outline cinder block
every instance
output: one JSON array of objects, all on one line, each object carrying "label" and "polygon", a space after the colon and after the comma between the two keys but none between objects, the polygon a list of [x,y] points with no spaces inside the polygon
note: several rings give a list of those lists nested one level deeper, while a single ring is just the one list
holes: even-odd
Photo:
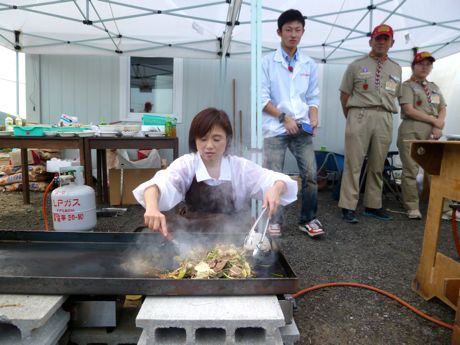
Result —
[{"label": "cinder block", "polygon": [[191,344],[206,345],[210,344],[241,345],[249,344],[254,345],[260,344],[269,345],[282,344],[279,329],[285,325],[284,317],[276,296],[189,296],[185,297],[150,297],[146,298],[136,319],[136,325],[144,329],[144,337],[146,345],[157,344],[182,344],[187,345]]},{"label": "cinder block", "polygon": [[[283,340],[279,332],[276,332],[272,339],[262,338],[264,339],[259,338],[253,335],[247,334],[248,338],[245,339],[239,338],[237,343],[235,338],[231,338],[227,337],[222,340],[221,336],[216,337],[215,335],[211,334],[205,335],[202,337],[196,337],[194,342],[190,343],[184,342],[184,340],[178,342],[177,339],[172,338],[170,339],[161,339],[161,340],[157,338],[149,339],[146,331],[143,331],[137,345],[153,345],[151,344],[159,345],[163,344],[164,345],[192,344],[201,345],[242,345],[244,344],[249,345],[268,344],[279,345],[283,345]],[[284,345],[291,345],[291,343],[284,343]]]},{"label": "cinder block", "polygon": [[37,329],[45,325],[50,318],[61,306],[67,297],[63,296],[43,295],[0,295],[0,306],[4,306],[0,310],[0,323],[4,323],[13,325],[19,329],[22,338],[26,338],[30,336],[32,330]]},{"label": "cinder block", "polygon": [[59,340],[67,328],[67,324],[70,318],[70,314],[61,309],[60,308],[54,315],[49,318],[46,324],[36,329],[33,329],[27,337],[21,337],[21,333],[19,329],[14,326],[5,324],[0,324],[0,344],[5,345],[55,345]]}]

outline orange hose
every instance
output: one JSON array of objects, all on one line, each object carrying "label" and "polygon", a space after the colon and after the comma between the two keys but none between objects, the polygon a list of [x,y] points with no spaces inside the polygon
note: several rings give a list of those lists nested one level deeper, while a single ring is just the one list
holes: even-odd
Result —
[{"label": "orange hose", "polygon": [[48,223],[47,211],[46,209],[47,195],[49,191],[54,184],[55,183],[55,179],[53,177],[53,179],[47,186],[44,192],[44,194],[42,204],[42,210],[44,222],[45,231],[47,231],[49,230]]},{"label": "orange hose", "polygon": [[294,298],[300,297],[310,292],[320,289],[330,287],[356,287],[370,290],[379,293],[392,299],[398,302],[413,312],[422,317],[440,326],[448,329],[453,330],[453,325],[444,322],[436,319],[424,313],[418,309],[414,307],[407,302],[398,297],[393,294],[381,289],[368,285],[359,283],[341,282],[334,282],[332,283],[318,284],[308,288],[303,289],[293,295]]}]

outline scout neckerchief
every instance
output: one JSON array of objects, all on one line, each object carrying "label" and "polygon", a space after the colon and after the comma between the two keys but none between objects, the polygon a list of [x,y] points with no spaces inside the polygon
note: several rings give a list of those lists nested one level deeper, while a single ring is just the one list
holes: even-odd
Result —
[{"label": "scout neckerchief", "polygon": [[[432,96],[431,91],[428,86],[428,82],[425,80],[419,80],[414,77],[416,76],[412,76],[410,79],[415,82],[421,85],[426,95],[428,103],[431,104],[432,100]],[[417,104],[419,107],[422,103],[422,101],[421,100],[417,100]]]},{"label": "scout neckerchief", "polygon": [[[368,56],[375,60],[377,64],[376,69],[374,81],[374,85],[377,90],[380,89],[381,77],[381,72],[383,64],[387,59],[387,55],[386,55],[382,57],[378,57],[373,54],[373,52],[370,52]],[[364,89],[367,90],[368,86],[366,82],[363,86]]]}]

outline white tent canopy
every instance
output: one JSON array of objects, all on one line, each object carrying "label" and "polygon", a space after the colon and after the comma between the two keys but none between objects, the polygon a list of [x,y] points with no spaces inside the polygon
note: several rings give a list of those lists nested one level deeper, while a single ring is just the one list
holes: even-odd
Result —
[{"label": "white tent canopy", "polygon": [[[205,0],[163,0],[159,1],[137,0],[126,1],[114,0],[63,0],[59,1],[33,0],[19,0],[0,2],[0,44],[29,54],[115,54],[137,56],[216,58],[225,54],[231,58],[249,56],[251,51],[251,3],[238,0],[219,1]],[[395,45],[390,54],[405,66],[410,63],[414,48],[432,51],[436,57],[444,57],[460,51],[460,2],[453,0],[443,0],[435,2],[428,0],[386,0],[378,1],[352,0],[330,1],[289,1],[263,0],[262,5],[262,51],[276,49],[279,44],[279,38],[276,33],[276,19],[282,11],[291,8],[299,9],[306,18],[306,30],[301,49],[316,60],[328,63],[347,63],[369,50],[368,36],[373,26],[383,22],[388,23],[395,31]]]}]

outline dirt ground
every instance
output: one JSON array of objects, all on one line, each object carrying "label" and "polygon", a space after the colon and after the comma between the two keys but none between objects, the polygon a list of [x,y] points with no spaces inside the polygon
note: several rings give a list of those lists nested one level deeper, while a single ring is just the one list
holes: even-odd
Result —
[{"label": "dirt ground", "polygon": [[[393,212],[394,220],[386,222],[361,217],[358,225],[345,224],[329,189],[319,193],[319,217],[328,232],[322,238],[313,240],[297,229],[298,204],[287,207],[283,235],[279,241],[283,252],[299,278],[302,288],[326,282],[357,282],[372,285],[395,294],[430,315],[452,324],[456,313],[437,299],[426,301],[410,289],[411,282],[415,275],[420,255],[425,220],[409,220],[403,215],[400,203],[389,196],[384,197],[384,206]],[[359,344],[363,345],[392,344],[418,345],[423,344],[450,344],[452,332],[421,318],[396,302],[376,293],[361,289],[348,287],[336,287],[315,291],[297,299],[297,310],[294,317],[301,334],[300,344]],[[22,205],[22,193],[2,193],[0,197],[0,229],[31,230],[43,229],[43,219],[41,213],[41,194],[32,193],[31,205]],[[142,224],[143,209],[139,206],[130,206],[126,214],[116,218],[99,218],[96,231],[133,231]],[[443,221],[438,250],[456,259],[449,222]]]}]

